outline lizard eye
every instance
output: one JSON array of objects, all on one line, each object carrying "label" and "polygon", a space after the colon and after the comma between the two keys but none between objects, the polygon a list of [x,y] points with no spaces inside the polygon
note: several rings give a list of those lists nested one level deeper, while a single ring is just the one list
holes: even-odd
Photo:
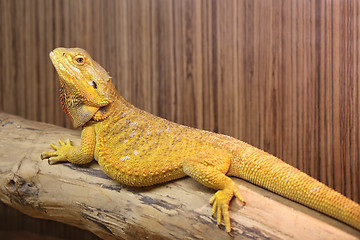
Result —
[{"label": "lizard eye", "polygon": [[85,59],[83,57],[79,56],[80,57],[76,57],[75,60],[78,64],[82,65],[85,61]]}]

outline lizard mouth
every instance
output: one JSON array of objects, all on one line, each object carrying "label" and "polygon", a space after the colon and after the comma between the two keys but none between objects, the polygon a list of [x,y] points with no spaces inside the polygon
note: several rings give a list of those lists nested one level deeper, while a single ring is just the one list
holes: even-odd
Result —
[{"label": "lizard mouth", "polygon": [[76,71],[73,71],[76,69],[72,68],[60,55],[62,54],[59,52],[55,52],[54,50],[50,52],[49,56],[61,80],[66,81],[68,81],[72,79],[72,77]]}]

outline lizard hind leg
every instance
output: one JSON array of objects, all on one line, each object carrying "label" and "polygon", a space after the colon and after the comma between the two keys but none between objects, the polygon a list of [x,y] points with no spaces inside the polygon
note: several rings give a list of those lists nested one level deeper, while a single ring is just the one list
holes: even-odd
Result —
[{"label": "lizard hind leg", "polygon": [[230,158],[226,160],[215,157],[222,155],[206,154],[205,153],[194,156],[190,159],[186,159],[183,164],[183,168],[185,173],[199,182],[208,187],[218,190],[215,194],[210,200],[210,204],[212,205],[212,216],[218,220],[216,221],[219,227],[223,219],[225,227],[226,233],[227,231],[230,235],[231,229],[229,211],[229,204],[234,196],[240,200],[244,205],[245,203],[244,199],[241,195],[236,185],[230,177],[226,176],[226,172],[228,171],[230,164]]}]

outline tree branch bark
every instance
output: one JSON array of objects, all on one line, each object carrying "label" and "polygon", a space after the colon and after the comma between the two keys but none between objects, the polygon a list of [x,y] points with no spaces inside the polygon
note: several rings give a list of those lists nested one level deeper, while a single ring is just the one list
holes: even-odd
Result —
[{"label": "tree branch bark", "polygon": [[32,217],[54,220],[88,230],[104,239],[269,239],[359,239],[360,232],[333,219],[238,179],[235,180],[247,202],[245,207],[236,201],[232,201],[230,211],[234,238],[229,237],[223,229],[217,229],[215,220],[211,218],[211,208],[208,202],[214,191],[203,186],[189,178],[147,188],[133,188],[121,185],[107,177],[95,162],[83,167],[68,163],[51,165],[40,159],[41,152],[50,150],[50,143],[57,143],[59,139],[65,140],[69,137],[76,146],[80,141],[80,131],[66,129],[48,124],[26,120],[9,114],[0,113],[0,200],[12,207]]}]

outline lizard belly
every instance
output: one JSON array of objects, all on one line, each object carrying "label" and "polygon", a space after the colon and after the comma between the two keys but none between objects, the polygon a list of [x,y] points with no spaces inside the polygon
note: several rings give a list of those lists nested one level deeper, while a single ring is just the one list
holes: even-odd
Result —
[{"label": "lizard belly", "polygon": [[[146,131],[146,128],[131,128],[121,129],[122,125],[120,125],[117,130],[115,125],[111,131],[101,131],[98,136],[96,150],[99,165],[108,176],[117,181],[123,184],[133,186],[148,186],[180,178],[186,176],[183,170],[182,164],[184,160],[190,157],[199,150],[194,146],[194,142],[187,141],[181,134],[160,134],[160,131]],[[113,134],[115,132],[118,134]],[[191,145],[194,147],[189,147]]]},{"label": "lizard belly", "polygon": [[113,179],[125,185],[142,187],[144,186],[148,186],[180,178],[186,176],[182,168],[182,162],[175,163],[170,161],[159,161],[155,163],[148,159],[131,158],[130,156],[126,155],[125,157],[115,158],[112,156],[101,156],[98,162],[100,166],[107,175]]}]

